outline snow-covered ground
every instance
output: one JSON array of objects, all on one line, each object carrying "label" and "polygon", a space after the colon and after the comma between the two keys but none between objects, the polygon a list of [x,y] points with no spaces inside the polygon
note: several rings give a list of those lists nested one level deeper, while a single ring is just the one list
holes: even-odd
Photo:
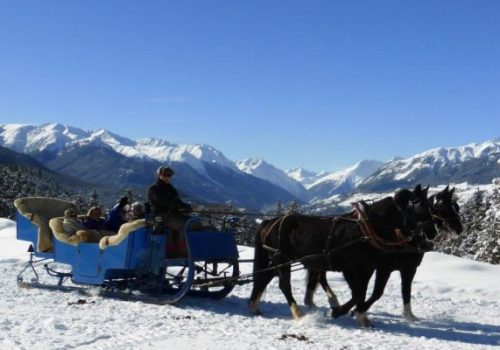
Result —
[{"label": "snow-covered ground", "polygon": [[[15,241],[15,224],[5,219],[0,220],[0,349],[151,349],[399,349],[491,349],[500,347],[500,267],[429,252],[417,273],[413,287],[413,312],[420,317],[420,322],[408,323],[399,316],[402,311],[399,276],[393,276],[382,299],[372,307],[370,315],[375,327],[361,330],[349,316],[334,320],[325,316],[328,310],[326,298],[319,290],[316,295],[318,309],[306,310],[306,316],[300,321],[292,320],[287,304],[275,281],[270,284],[263,299],[262,308],[263,316],[251,316],[246,307],[251,285],[239,286],[224,300],[198,299],[187,297],[177,306],[162,306],[92,297],[83,297],[79,294],[54,291],[19,289],[16,284],[16,277],[27,257],[27,243]],[[349,298],[349,291],[340,274],[331,272],[329,279],[341,301]],[[295,272],[292,283],[297,300],[302,300],[305,289],[303,272]],[[253,250],[241,247],[243,258],[251,257]],[[244,273],[252,267],[248,264],[242,268]],[[75,303],[83,298],[86,303]]]}]

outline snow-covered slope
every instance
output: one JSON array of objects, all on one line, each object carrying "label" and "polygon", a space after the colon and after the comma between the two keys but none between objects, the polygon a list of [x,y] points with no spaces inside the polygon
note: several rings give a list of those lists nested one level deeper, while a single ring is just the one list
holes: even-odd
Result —
[{"label": "snow-covered slope", "polygon": [[309,192],[313,198],[326,198],[336,194],[348,193],[354,190],[362,181],[381,167],[385,163],[374,160],[365,160],[355,164],[352,166],[336,172],[323,176],[308,186]]},{"label": "snow-covered slope", "polygon": [[[500,267],[435,253],[427,253],[413,283],[413,311],[420,318],[420,322],[408,323],[400,316],[402,307],[399,276],[395,273],[390,279],[383,297],[371,308],[370,316],[374,323],[373,329],[359,329],[348,315],[338,319],[327,318],[328,307],[326,297],[321,290],[316,293],[317,308],[308,310],[301,303],[304,293],[304,271],[297,271],[292,274],[293,293],[306,314],[301,321],[293,321],[287,304],[275,278],[269,285],[263,298],[261,309],[264,316],[251,316],[246,306],[252,285],[236,286],[229,296],[221,300],[187,297],[175,306],[163,306],[94,297],[83,297],[76,293],[17,288],[16,277],[29,256],[26,252],[28,243],[15,241],[15,223],[0,218],[0,311],[0,349],[119,349],[123,350],[196,349],[238,350],[247,349],[335,349],[440,350],[447,349],[462,350],[497,349],[500,344],[500,321],[498,314],[500,307],[500,284],[498,280]],[[350,298],[349,290],[340,273],[329,273],[328,278],[340,300],[345,301]],[[252,248],[239,247],[241,258],[252,258]],[[251,264],[241,264],[242,274],[252,270]]]},{"label": "snow-covered slope", "polygon": [[14,150],[21,153],[30,153],[36,151],[41,151],[45,150],[52,151],[58,151],[65,147],[67,143],[89,137],[89,133],[77,128],[70,127],[59,124],[46,124],[38,127],[36,126],[16,124],[5,124],[0,126],[0,145]]},{"label": "snow-covered slope", "polygon": [[286,174],[293,179],[301,183],[305,188],[309,188],[311,184],[318,180],[320,178],[325,176],[330,173],[328,173],[323,171],[323,172],[318,173],[311,171],[305,169],[301,167],[295,167],[297,168],[290,169],[285,171]]},{"label": "snow-covered slope", "polygon": [[307,200],[307,193],[304,187],[297,181],[291,178],[283,171],[266,162],[262,159],[246,159],[241,161],[236,161],[236,166],[242,171],[246,173],[268,181],[282,188],[295,195],[302,200]]},{"label": "snow-covered slope", "polygon": [[179,145],[158,139],[143,139],[135,141],[115,134],[103,129],[88,131],[60,124],[46,124],[39,126],[35,126],[15,124],[0,125],[0,146],[7,147],[23,153],[44,152],[60,152],[67,148],[92,144],[102,144],[127,157],[147,157],[162,162],[169,162],[176,161],[185,162],[199,171],[204,171],[203,162],[213,163],[236,170],[236,166],[219,151],[209,145]]}]

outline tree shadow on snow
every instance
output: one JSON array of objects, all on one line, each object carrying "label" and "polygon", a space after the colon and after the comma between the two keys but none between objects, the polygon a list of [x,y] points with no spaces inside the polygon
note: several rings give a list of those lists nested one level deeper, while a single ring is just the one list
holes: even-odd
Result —
[{"label": "tree shadow on snow", "polygon": [[460,342],[469,344],[488,345],[500,345],[500,326],[467,322],[455,321],[451,319],[431,320],[423,320],[413,323],[406,322],[398,315],[393,315],[386,313],[377,313],[372,316],[375,329],[390,333],[405,334],[409,336]]}]

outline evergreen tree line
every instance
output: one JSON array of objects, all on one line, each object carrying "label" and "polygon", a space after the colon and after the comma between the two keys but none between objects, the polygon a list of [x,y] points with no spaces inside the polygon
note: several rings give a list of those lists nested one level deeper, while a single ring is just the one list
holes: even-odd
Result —
[{"label": "evergreen tree line", "polygon": [[445,235],[436,245],[436,250],[449,254],[468,258],[493,264],[500,264],[500,177],[493,180],[494,189],[492,193],[488,195],[485,191],[477,190],[469,200],[462,206],[460,211],[462,223],[464,224],[464,231],[459,235]]},{"label": "evergreen tree line", "polygon": [[58,185],[53,179],[44,176],[41,170],[36,168],[22,167],[15,165],[2,165],[0,168],[0,217],[13,219],[15,215],[15,208],[13,203],[15,199],[25,197],[48,197],[61,199],[73,202],[79,207],[81,214],[86,213],[89,208],[93,206],[98,206],[102,208],[104,213],[108,209],[119,199],[120,195],[124,195],[128,197],[130,203],[135,200],[143,200],[144,196],[135,194],[132,190],[124,190],[122,194],[116,191],[109,191],[101,194],[106,198],[100,198],[97,190],[95,189],[84,192],[75,190]]}]

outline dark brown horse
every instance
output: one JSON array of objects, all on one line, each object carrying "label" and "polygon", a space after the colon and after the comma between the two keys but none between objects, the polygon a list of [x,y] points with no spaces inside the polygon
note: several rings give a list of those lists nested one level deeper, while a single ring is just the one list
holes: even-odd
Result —
[{"label": "dark brown horse", "polygon": [[[411,287],[416,270],[422,261],[424,255],[424,251],[432,249],[432,243],[438,232],[431,223],[436,223],[442,227],[446,227],[458,234],[463,230],[458,213],[459,209],[458,204],[453,199],[453,190],[449,191],[447,186],[443,191],[431,196],[428,201],[427,194],[428,188],[422,189],[419,184],[413,191],[403,190],[397,192],[394,200],[404,207],[406,202],[413,207],[417,218],[423,227],[423,236],[415,238],[417,247],[423,248],[421,252],[407,252],[396,254],[380,254],[376,266],[376,276],[374,288],[371,296],[366,302],[363,308],[364,311],[368,310],[382,295],[392,271],[400,271],[403,303],[403,317],[408,320],[413,321],[417,320],[412,311],[411,304]],[[326,273],[318,271],[314,272],[309,271],[305,305],[313,305],[313,292],[319,282],[326,292],[331,305],[332,293],[326,279]],[[354,306],[354,301],[350,300],[346,305]]]},{"label": "dark brown horse", "polygon": [[450,233],[460,234],[463,230],[463,226],[460,219],[460,213],[459,215],[460,208],[454,196],[455,187],[450,190],[447,185],[446,188],[429,197],[429,201],[432,213],[439,227]]},{"label": "dark brown horse", "polygon": [[[300,215],[292,215],[267,221],[262,224],[257,232],[256,239],[254,263],[254,284],[249,303],[250,310],[259,315],[259,302],[266,287],[275,276],[279,275],[279,285],[287,300],[294,318],[299,318],[302,314],[291,292],[290,277],[290,262],[299,261],[308,269],[320,271],[342,271],[351,290],[353,302],[360,311],[364,305],[368,281],[374,270],[379,255],[387,251],[394,251],[408,248],[410,239],[420,231],[416,221],[410,220],[393,198],[388,197],[369,205],[363,202],[357,203],[355,215],[351,213],[342,216],[323,218]],[[335,316],[346,314],[352,305],[334,306]],[[360,325],[367,326],[369,321],[361,310],[356,316]]]}]

